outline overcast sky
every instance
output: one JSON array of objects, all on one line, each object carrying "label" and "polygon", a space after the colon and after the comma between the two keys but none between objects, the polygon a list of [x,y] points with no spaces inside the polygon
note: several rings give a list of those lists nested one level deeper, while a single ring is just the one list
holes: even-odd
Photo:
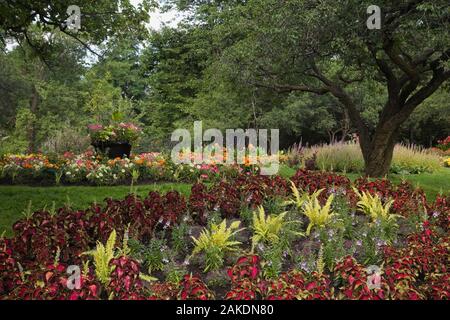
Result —
[{"label": "overcast sky", "polygon": [[[149,26],[151,29],[158,30],[164,24],[166,24],[170,26],[175,26],[180,19],[178,16],[178,12],[176,10],[172,10],[168,12],[162,14],[159,10],[155,9],[155,12],[151,13],[150,16],[150,21]],[[130,0],[131,3],[136,6],[137,5],[143,1],[141,0]]]}]

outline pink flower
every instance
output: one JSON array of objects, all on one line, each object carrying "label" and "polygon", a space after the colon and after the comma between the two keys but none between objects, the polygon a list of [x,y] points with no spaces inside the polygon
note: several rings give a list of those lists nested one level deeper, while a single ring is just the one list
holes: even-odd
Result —
[{"label": "pink flower", "polygon": [[92,131],[98,131],[103,129],[103,126],[100,124],[89,124],[88,127],[89,130]]}]

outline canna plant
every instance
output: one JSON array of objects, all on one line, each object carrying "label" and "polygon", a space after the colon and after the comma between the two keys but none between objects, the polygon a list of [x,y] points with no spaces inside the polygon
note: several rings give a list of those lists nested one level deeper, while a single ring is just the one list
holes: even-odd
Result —
[{"label": "canna plant", "polygon": [[324,206],[319,203],[318,196],[324,189],[320,189],[312,194],[307,196],[307,200],[304,205],[302,209],[305,216],[307,216],[309,220],[309,224],[306,231],[306,235],[310,234],[312,228],[315,227],[321,228],[325,226],[330,223],[334,214],[331,209],[331,205],[335,196],[332,193],[328,198]]},{"label": "canna plant", "polygon": [[192,237],[195,246],[191,257],[202,252],[205,252],[205,272],[219,269],[223,264],[223,259],[226,252],[232,252],[237,250],[237,246],[241,244],[241,242],[235,241],[232,240],[233,236],[244,229],[244,228],[239,229],[240,221],[236,221],[232,223],[227,228],[227,222],[225,218],[220,224],[212,224],[210,230],[206,229],[206,228],[202,231],[197,239]]}]

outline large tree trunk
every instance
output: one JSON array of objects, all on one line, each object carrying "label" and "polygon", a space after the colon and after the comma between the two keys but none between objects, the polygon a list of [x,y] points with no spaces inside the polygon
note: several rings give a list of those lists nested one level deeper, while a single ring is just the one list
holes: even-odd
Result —
[{"label": "large tree trunk", "polygon": [[394,148],[398,138],[399,126],[394,126],[386,122],[382,122],[377,128],[371,139],[360,139],[360,144],[365,164],[365,175],[371,177],[383,177],[388,174],[393,157]]}]

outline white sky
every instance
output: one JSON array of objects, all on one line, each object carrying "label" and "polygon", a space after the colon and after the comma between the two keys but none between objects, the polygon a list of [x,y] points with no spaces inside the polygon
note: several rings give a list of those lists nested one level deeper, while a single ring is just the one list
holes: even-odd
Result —
[{"label": "white sky", "polygon": [[[154,12],[150,14],[150,17],[149,28],[155,30],[159,30],[163,25],[174,26],[179,22],[181,18],[180,18],[179,14],[176,10],[172,10],[168,12],[163,13],[162,14],[160,10],[157,9],[156,8]],[[131,3],[135,6],[136,6],[143,1],[141,0],[130,0]]]},{"label": "white sky", "polygon": [[[150,13],[150,21],[148,25],[149,29],[158,30],[164,25],[175,27],[180,20],[181,20],[180,13],[175,10],[172,10],[168,12],[163,13],[158,9],[154,9],[154,12]],[[8,51],[13,49],[17,45],[14,40],[13,42],[8,42],[6,48]],[[142,0],[129,0],[135,6],[142,2]]]}]

